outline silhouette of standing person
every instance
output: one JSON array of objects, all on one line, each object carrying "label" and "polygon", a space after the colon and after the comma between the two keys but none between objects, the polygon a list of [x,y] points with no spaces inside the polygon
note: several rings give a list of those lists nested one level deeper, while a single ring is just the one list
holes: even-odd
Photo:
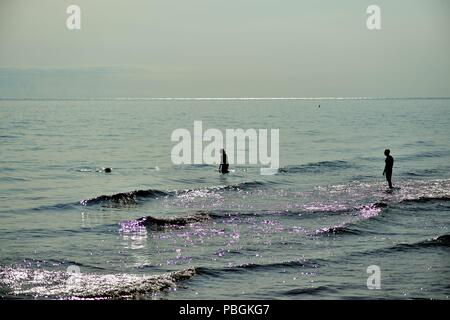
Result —
[{"label": "silhouette of standing person", "polygon": [[392,180],[392,175],[394,162],[394,158],[390,155],[390,150],[388,149],[387,148],[384,152],[385,157],[386,155],[385,163],[385,167],[383,173],[386,177],[386,179],[389,185],[389,188],[393,189],[391,178]]},{"label": "silhouette of standing person", "polygon": [[221,154],[221,162],[219,166],[219,172],[221,172],[223,174],[229,173],[228,167],[229,169],[228,159],[227,155],[224,149],[222,149],[220,150]]}]

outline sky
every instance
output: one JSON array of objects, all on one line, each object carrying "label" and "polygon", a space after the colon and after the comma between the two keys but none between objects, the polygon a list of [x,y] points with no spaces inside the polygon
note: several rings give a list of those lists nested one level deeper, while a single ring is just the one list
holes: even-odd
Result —
[{"label": "sky", "polygon": [[[126,0],[0,0],[0,98],[104,98],[127,97],[450,97],[450,0],[341,0]],[[66,26],[67,6],[75,4],[81,8],[81,30],[68,30]],[[381,30],[367,30],[367,6],[377,4],[381,10]]]}]

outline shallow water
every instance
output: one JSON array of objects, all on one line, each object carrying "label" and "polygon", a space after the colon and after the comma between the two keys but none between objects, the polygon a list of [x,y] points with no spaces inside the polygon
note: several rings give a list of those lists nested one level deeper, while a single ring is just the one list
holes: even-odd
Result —
[{"label": "shallow water", "polygon": [[[59,298],[232,299],[425,298],[448,299],[450,292],[449,226],[450,198],[450,99],[381,99],[377,100],[244,100],[167,101],[149,100],[0,101],[0,222],[0,295],[9,298]],[[210,165],[173,165],[169,156],[174,143],[169,140],[173,129],[186,128],[192,132],[194,120],[202,120],[204,129],[280,128],[280,171],[274,175],[261,175],[258,165],[234,165],[230,174],[222,176]],[[397,189],[388,192],[382,174],[384,163],[383,149],[391,148],[395,161],[393,181]],[[381,290],[368,290],[366,268],[375,264],[381,268]],[[135,220],[146,216],[157,218],[146,225]],[[113,167],[111,175],[101,171],[103,167]],[[75,266],[79,268],[80,274],[67,274]]]}]

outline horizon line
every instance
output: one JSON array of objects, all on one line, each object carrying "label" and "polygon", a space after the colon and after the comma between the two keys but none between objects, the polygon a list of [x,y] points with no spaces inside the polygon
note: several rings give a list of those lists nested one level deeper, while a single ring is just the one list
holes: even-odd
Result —
[{"label": "horizon line", "polygon": [[56,101],[166,101],[190,101],[188,100],[206,101],[219,100],[217,101],[250,100],[260,101],[263,100],[433,100],[449,100],[450,97],[111,97],[89,98],[68,98],[46,97],[0,97],[1,101]]}]

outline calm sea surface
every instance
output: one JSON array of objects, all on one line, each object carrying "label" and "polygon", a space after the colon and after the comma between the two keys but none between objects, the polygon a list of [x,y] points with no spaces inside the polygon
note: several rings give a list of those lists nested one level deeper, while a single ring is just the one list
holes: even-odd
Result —
[{"label": "calm sea surface", "polygon": [[[450,100],[446,99],[386,100],[196,100],[174,101],[148,100],[0,101],[0,296],[6,298],[61,298],[220,299],[258,299],[427,298],[448,299],[450,294]],[[171,160],[171,132],[180,127],[193,132],[194,120],[203,120],[203,129],[280,129],[280,171],[274,175],[260,175],[260,165],[232,165],[230,174],[221,176],[212,165],[174,165]],[[395,160],[393,182],[397,188],[390,192],[382,175],[385,148],[390,148]],[[381,290],[368,290],[367,267],[377,265],[381,273]],[[112,167],[112,174],[102,172],[103,167]],[[155,219],[136,220],[147,215]]]}]

